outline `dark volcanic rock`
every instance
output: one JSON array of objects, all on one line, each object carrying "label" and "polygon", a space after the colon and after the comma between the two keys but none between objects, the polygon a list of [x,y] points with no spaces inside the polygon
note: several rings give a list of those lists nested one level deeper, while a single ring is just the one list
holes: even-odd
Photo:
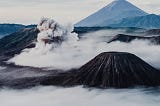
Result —
[{"label": "dark volcanic rock", "polygon": [[23,29],[8,36],[3,37],[5,38],[0,39],[0,54],[3,55],[1,54],[6,55],[13,55],[17,53],[18,53],[25,48],[32,47],[33,47],[36,45],[32,42],[35,42],[37,37],[37,35],[39,32],[40,31],[36,28],[27,28]]},{"label": "dark volcanic rock", "polygon": [[160,84],[160,71],[154,68],[133,54],[120,52],[106,52],[100,54],[86,64],[81,67],[81,68],[69,71],[56,71],[52,70],[48,71],[46,70],[38,69],[27,67],[17,67],[9,66],[13,68],[9,68],[1,74],[0,81],[0,85],[3,86],[14,88],[27,88],[42,85],[53,85],[67,87],[79,85],[83,85],[86,87],[108,88],[110,87],[119,88],[125,88],[137,86],[159,86]]},{"label": "dark volcanic rock", "polygon": [[41,81],[51,76],[53,77],[53,76],[57,75],[57,72],[58,74],[60,70],[47,70],[40,68],[26,67],[20,66],[16,66],[11,64],[7,65],[2,64],[1,66],[5,67],[5,68],[0,70],[0,87],[6,87],[18,89],[24,89],[32,87],[39,86]]},{"label": "dark volcanic rock", "polygon": [[146,33],[146,34],[151,35],[160,35],[160,29],[150,29],[152,30],[148,30]]},{"label": "dark volcanic rock", "polygon": [[160,85],[160,72],[133,54],[128,53],[116,52],[104,52],[106,53],[102,53],[80,68],[80,69],[76,71],[72,71],[60,74],[57,76],[49,78],[46,79],[41,82],[42,85],[51,85],[49,84],[56,85],[66,86],[81,85],[91,87],[108,88],[106,87],[124,88],[131,87],[139,85],[146,86],[156,86]]},{"label": "dark volcanic rock", "polygon": [[128,43],[136,39],[143,40],[148,40],[155,44],[160,44],[160,36],[147,36],[149,37],[145,36],[135,36],[129,35],[119,34],[117,35],[107,42],[110,43],[116,41],[124,42]]},{"label": "dark volcanic rock", "polygon": [[[40,31],[36,28],[25,28],[21,30],[10,35],[3,37],[5,38],[0,39],[0,55],[13,56],[16,54],[19,54],[21,51],[22,50],[26,48],[31,48],[35,47],[35,44],[37,40],[37,36],[39,32]],[[53,38],[47,42],[49,43],[56,42],[56,43],[60,43],[64,40],[63,39],[62,37],[55,37]]]}]

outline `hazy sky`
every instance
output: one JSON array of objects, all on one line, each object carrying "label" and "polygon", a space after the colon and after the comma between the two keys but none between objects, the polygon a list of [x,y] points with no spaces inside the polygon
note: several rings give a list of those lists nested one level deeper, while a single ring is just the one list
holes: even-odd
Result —
[{"label": "hazy sky", "polygon": [[[98,10],[109,3],[113,1],[114,0],[0,0],[0,23],[21,23],[26,24],[37,23],[40,18],[43,17],[49,17],[54,19],[60,22],[60,23],[64,23],[69,22],[74,23],[89,15],[94,12]],[[160,0],[127,0],[130,2],[134,4],[142,9],[147,12],[150,13],[160,14]]]}]

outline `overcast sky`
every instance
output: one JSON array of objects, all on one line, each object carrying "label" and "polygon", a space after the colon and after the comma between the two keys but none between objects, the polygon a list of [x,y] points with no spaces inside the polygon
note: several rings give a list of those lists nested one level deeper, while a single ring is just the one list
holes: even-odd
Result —
[{"label": "overcast sky", "polygon": [[[17,23],[28,24],[37,23],[40,18],[43,17],[47,17],[52,18],[62,23],[66,23],[69,22],[74,23],[91,14],[113,1],[114,0],[0,0],[0,23]],[[160,14],[160,0],[127,0],[130,2],[134,4],[145,11],[149,13],[151,13]]]}]

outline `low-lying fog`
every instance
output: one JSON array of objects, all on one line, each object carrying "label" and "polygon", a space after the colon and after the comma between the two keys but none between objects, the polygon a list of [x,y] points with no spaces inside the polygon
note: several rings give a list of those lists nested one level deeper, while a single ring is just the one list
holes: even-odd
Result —
[{"label": "low-lying fog", "polygon": [[[65,88],[52,86],[48,86],[44,87],[45,86],[40,86],[31,89],[15,90],[16,89],[2,88],[0,90],[0,105],[3,106],[107,106],[105,105],[112,106],[160,106],[160,92],[159,88],[144,88],[124,89],[108,89],[84,88],[81,86],[73,87],[69,88]],[[6,67],[0,67],[0,70],[2,70]]]},{"label": "low-lying fog", "polygon": [[[77,36],[78,35],[73,33],[68,35],[69,39],[63,42],[60,46],[54,47],[54,50],[52,43],[51,45],[49,44],[44,47],[30,49],[23,52],[19,55],[16,56],[12,59],[9,61],[19,65],[27,66],[40,67],[51,67],[54,69],[61,69],[65,70],[73,68],[77,68],[81,66],[100,53],[103,52],[113,51],[128,52],[132,53],[138,56],[153,66],[157,68],[160,68],[160,46],[152,44],[148,41],[140,40],[135,40],[130,43],[114,42],[110,43],[106,43],[109,39],[117,34],[123,33],[127,33],[126,32],[125,30],[100,30],[102,31],[98,31],[90,33],[84,34],[81,39],[78,40]],[[138,33],[132,33],[134,35]]]},{"label": "low-lying fog", "polygon": [[[107,44],[106,42],[112,37],[117,34],[122,33],[126,33],[125,30],[103,30],[85,34],[79,40],[76,33],[68,33],[67,40],[60,45],[52,44],[42,45],[37,43],[36,47],[31,49],[25,50],[20,54],[8,61],[12,62],[18,65],[38,67],[50,67],[54,69],[61,69],[65,70],[73,68],[77,68],[81,66],[97,55],[102,52],[112,51],[129,52],[134,54],[138,56],[156,68],[160,68],[160,46],[152,44],[148,41],[140,40],[135,40],[130,43],[114,42]],[[67,88],[58,88],[53,86],[43,87],[36,87],[36,88],[21,90],[16,90],[4,88],[0,90],[0,105],[3,106],[108,106],[160,106],[160,93],[159,88],[146,88],[124,89],[108,89],[104,90],[100,89],[91,89],[80,87],[82,86]],[[39,36],[48,34],[51,32],[40,32]],[[0,67],[0,70],[3,70],[4,67]],[[62,32],[57,32],[58,35]],[[134,35],[138,33],[132,33]]]},{"label": "low-lying fog", "polygon": [[109,89],[105,90],[97,89],[92,89],[83,88],[80,86],[76,87],[68,88],[46,87],[37,87],[32,89],[24,90],[16,90],[4,89],[0,90],[0,102],[1,106],[160,106],[160,92],[158,91],[151,90],[151,88],[145,89],[141,88],[133,89]]}]

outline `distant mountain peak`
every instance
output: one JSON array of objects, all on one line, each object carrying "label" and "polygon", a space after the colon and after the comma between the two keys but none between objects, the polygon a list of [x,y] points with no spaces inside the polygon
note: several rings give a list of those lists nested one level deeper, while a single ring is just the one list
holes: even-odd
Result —
[{"label": "distant mountain peak", "polygon": [[150,29],[159,29],[160,27],[160,16],[158,15],[153,14],[149,14],[144,16],[130,17],[132,18],[128,17],[130,18],[125,18],[119,22],[114,24],[110,25],[110,27],[133,27],[137,28]]},{"label": "distant mountain peak", "polygon": [[129,2],[125,0],[115,0],[109,4],[101,9],[95,13],[94,13],[86,18],[82,20],[76,24],[75,23],[75,27],[90,27],[101,26],[102,22],[106,26],[110,24],[116,22],[114,21],[120,20],[124,18],[131,17],[147,15],[149,13],[147,13],[139,8],[135,6]]}]

